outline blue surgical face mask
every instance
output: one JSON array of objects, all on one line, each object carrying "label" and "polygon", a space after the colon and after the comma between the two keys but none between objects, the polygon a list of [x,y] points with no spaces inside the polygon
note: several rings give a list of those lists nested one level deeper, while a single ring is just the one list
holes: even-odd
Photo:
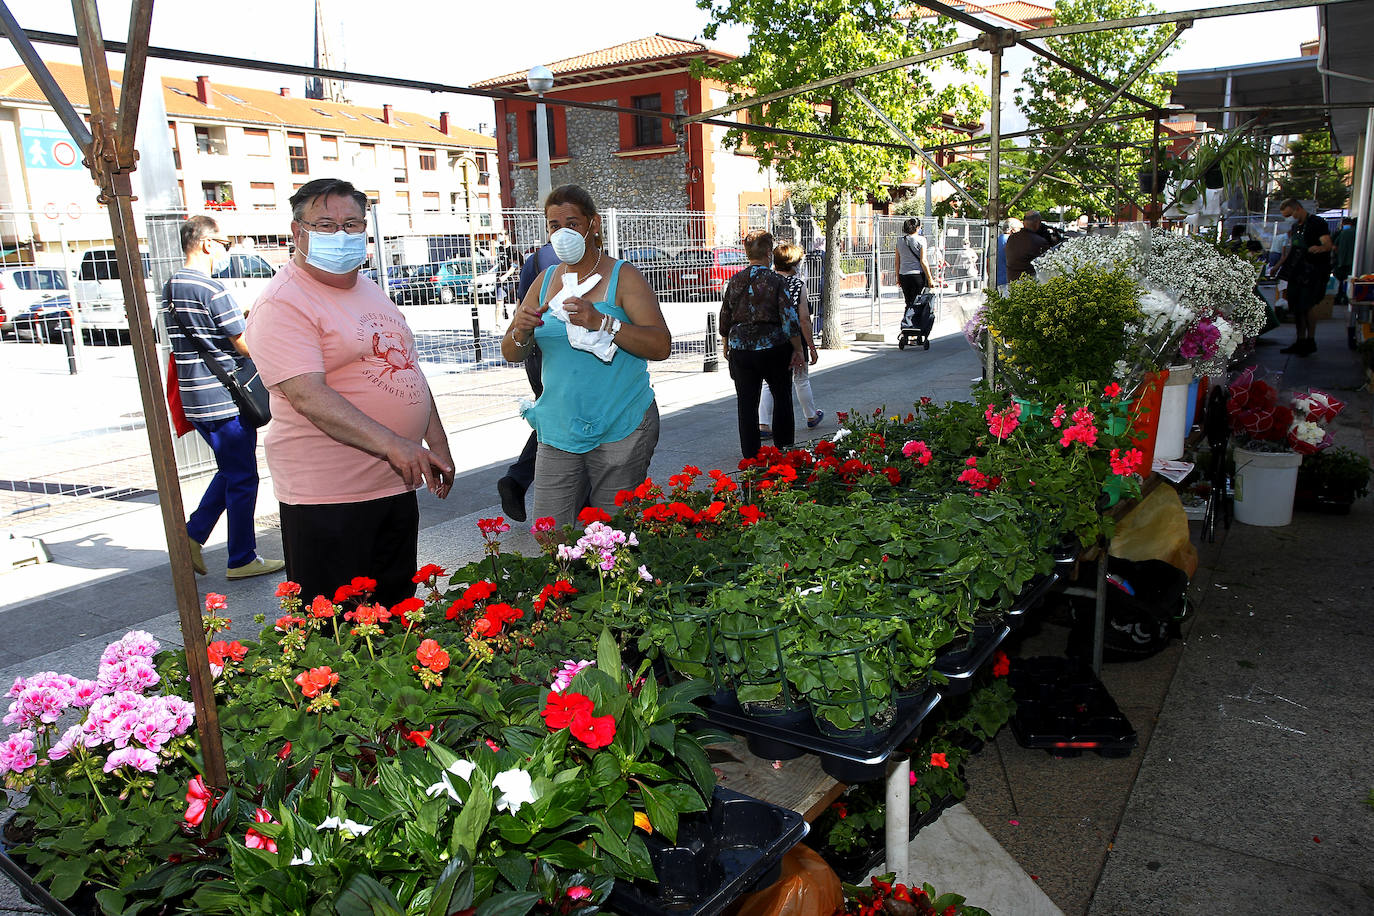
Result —
[{"label": "blue surgical face mask", "polygon": [[307,263],[325,272],[342,275],[347,274],[360,267],[366,258],[367,248],[367,237],[365,233],[352,234],[341,229],[331,234],[310,231],[306,259]]}]

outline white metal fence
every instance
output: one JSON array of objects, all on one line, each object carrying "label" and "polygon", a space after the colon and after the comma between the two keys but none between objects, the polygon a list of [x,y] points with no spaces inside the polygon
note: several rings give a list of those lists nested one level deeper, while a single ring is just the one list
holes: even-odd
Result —
[{"label": "white metal fence", "polygon": [[[98,253],[109,241],[36,245],[30,227],[45,214],[0,212],[6,262],[0,265],[0,304],[8,314],[0,346],[0,516],[10,522],[36,516],[107,515],[156,497],[135,371],[123,324],[118,278],[100,274]],[[388,265],[388,286],[414,330],[419,358],[448,427],[452,430],[514,415],[517,399],[529,393],[524,370],[501,359],[499,343],[512,305],[502,301],[486,274],[495,264],[494,229],[478,236],[429,238],[384,234],[376,262]],[[722,284],[744,263],[740,241],[748,228],[769,228],[779,240],[795,241],[808,252],[805,267],[813,303],[819,303],[823,255],[817,243],[824,234],[811,218],[784,210],[749,215],[609,210],[602,214],[607,251],[638,265],[658,294],[674,340],[670,359],[650,365],[656,380],[703,371],[707,359],[707,316],[718,311]],[[892,259],[903,219],[881,217],[858,224],[839,247],[840,293],[836,306],[844,333],[891,330],[902,314]],[[922,225],[937,283],[937,316],[952,308],[966,311],[982,287],[985,227],[971,221],[931,219]],[[183,213],[150,214],[142,228],[151,303],[156,306],[163,281],[182,262],[175,234]],[[252,258],[280,265],[286,250],[252,250],[242,243],[234,250],[245,258],[222,279],[247,308],[267,281]],[[503,228],[521,255],[532,254],[546,239],[542,212],[507,211]],[[177,441],[178,466],[183,479],[213,471],[213,456],[194,433]],[[49,271],[52,288],[36,292],[19,286],[44,282],[13,278],[18,269]],[[54,312],[71,313],[74,332],[64,336]]]}]

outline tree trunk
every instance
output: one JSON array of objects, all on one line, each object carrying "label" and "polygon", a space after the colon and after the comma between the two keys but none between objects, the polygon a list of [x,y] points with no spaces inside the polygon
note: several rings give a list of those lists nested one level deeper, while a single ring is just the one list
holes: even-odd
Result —
[{"label": "tree trunk", "polygon": [[823,255],[823,266],[821,296],[822,326],[822,349],[845,349],[838,311],[841,248],[843,223],[842,216],[842,198],[828,199],[825,206],[825,249]]}]

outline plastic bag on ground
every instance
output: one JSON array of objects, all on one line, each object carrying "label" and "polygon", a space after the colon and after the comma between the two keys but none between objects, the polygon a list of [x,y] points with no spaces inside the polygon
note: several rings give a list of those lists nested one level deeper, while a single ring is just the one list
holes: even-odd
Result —
[{"label": "plastic bag on ground", "polygon": [[744,896],[727,912],[732,916],[832,916],[845,904],[840,880],[834,871],[819,855],[804,844],[798,844],[784,856],[781,865],[781,876],[772,885]]}]

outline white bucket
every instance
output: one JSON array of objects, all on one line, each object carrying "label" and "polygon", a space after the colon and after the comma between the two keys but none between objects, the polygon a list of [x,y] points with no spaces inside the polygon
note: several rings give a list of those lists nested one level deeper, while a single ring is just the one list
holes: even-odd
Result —
[{"label": "white bucket", "polygon": [[1235,471],[1234,515],[1237,521],[1251,525],[1272,527],[1285,526],[1291,522],[1297,477],[1302,456],[1295,452],[1254,452],[1239,448],[1234,449]]},{"label": "white bucket", "polygon": [[1154,455],[1154,460],[1174,460],[1182,457],[1187,433],[1186,423],[1189,387],[1193,377],[1193,370],[1189,365],[1171,367],[1162,394],[1158,430]]}]

